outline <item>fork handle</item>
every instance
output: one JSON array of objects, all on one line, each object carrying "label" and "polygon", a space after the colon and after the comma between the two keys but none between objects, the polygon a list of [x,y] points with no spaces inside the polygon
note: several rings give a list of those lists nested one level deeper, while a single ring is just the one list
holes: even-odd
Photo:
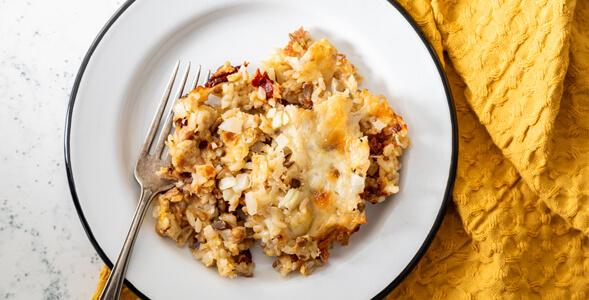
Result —
[{"label": "fork handle", "polygon": [[118,300],[120,295],[130,257],[142,222],[152,200],[155,194],[152,190],[141,187],[142,189],[139,203],[132,221],[132,223],[118,258],[111,272],[99,299],[102,300]]}]

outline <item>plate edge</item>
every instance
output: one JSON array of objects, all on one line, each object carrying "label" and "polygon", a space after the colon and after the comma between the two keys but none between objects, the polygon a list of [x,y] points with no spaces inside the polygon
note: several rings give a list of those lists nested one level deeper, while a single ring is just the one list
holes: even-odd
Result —
[{"label": "plate edge", "polygon": [[406,20],[412,27],[424,44],[433,60],[441,79],[448,103],[452,130],[452,152],[447,184],[443,200],[433,225],[424,242],[413,258],[408,264],[391,283],[375,296],[371,299],[383,299],[397,287],[410,273],[415,267],[428,249],[436,235],[444,219],[455,181],[458,155],[458,128],[453,95],[443,67],[440,60],[433,47],[417,23],[405,9],[395,0],[387,0]]},{"label": "plate edge", "polygon": [[[101,29],[95,38],[86,53],[75,78],[71,93],[69,98],[66,115],[64,139],[64,156],[67,179],[70,191],[75,208],[84,230],[92,245],[108,268],[112,270],[113,264],[97,242],[86,220],[76,192],[71,161],[70,144],[71,130],[71,126],[73,110],[78,90],[83,76],[87,66],[94,52],[108,31],[118,19],[136,0],[128,0],[122,4]],[[136,288],[132,283],[125,278],[124,285],[140,298],[148,300],[150,299]]]},{"label": "plate edge", "polygon": [[[394,280],[375,296],[371,299],[382,299],[396,288],[412,271],[428,249],[442,224],[453,188],[455,180],[458,152],[458,130],[454,102],[450,86],[438,56],[421,29],[407,11],[395,0],[387,0],[407,21],[422,41],[432,58],[440,76],[448,102],[452,131],[452,153],[448,180],[443,200],[433,225],[424,242],[413,258]],[[111,27],[126,10],[133,4],[136,0],[126,0],[111,17],[99,32],[93,41],[82,62],[75,79],[70,96],[68,104],[65,124],[64,145],[64,156],[67,179],[74,205],[85,232],[96,251],[106,265],[111,269],[113,264],[98,244],[85,218],[77,196],[71,163],[70,150],[71,120],[78,89],[86,68],[94,52],[103,38]],[[149,300],[149,298],[137,289],[132,283],[125,279],[125,285],[136,295],[140,298]]]}]

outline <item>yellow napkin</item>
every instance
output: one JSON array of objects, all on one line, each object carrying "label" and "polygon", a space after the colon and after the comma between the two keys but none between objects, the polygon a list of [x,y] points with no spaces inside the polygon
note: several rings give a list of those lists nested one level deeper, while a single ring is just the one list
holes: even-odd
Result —
[{"label": "yellow napkin", "polygon": [[[453,197],[441,228],[426,254],[413,271],[386,299],[589,299],[589,0],[398,0],[420,26],[442,60],[453,92],[459,127],[459,162]],[[108,270],[104,268],[97,292],[101,290]],[[127,289],[120,299],[135,299]]]},{"label": "yellow napkin", "polygon": [[445,1],[399,0],[417,21],[443,60],[454,96],[459,128],[459,162],[453,200],[438,234],[426,254],[410,275],[389,295],[388,299],[589,299],[589,125],[589,1],[539,0],[449,0]]},{"label": "yellow napkin", "polygon": [[[105,265],[100,272],[99,279],[99,280],[96,291],[93,297],[92,296],[92,300],[98,300],[102,291],[104,288],[110,272],[109,268]],[[120,296],[119,300],[138,300],[139,298],[132,293],[129,289],[124,286],[123,287]]]}]

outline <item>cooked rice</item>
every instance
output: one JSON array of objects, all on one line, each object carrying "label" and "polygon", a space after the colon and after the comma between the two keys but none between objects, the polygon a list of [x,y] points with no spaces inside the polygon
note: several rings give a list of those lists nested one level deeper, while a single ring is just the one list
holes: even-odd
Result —
[{"label": "cooked rice", "polygon": [[302,28],[289,35],[291,40],[286,47],[271,55],[253,75],[247,74],[247,64],[234,67],[227,62],[213,75],[207,84],[200,86],[178,101],[173,108],[175,131],[167,141],[172,162],[168,168],[160,170],[159,174],[177,180],[177,186],[156,198],[153,213],[158,234],[172,238],[179,248],[187,244],[195,257],[208,266],[216,266],[222,276],[252,276],[254,267],[249,248],[255,240],[259,240],[264,254],[277,258],[273,266],[283,276],[295,270],[305,276],[327,261],[334,241],[346,245],[350,236],[365,222],[364,202],[379,203],[398,190],[400,155],[409,144],[406,123],[389,106],[384,96],[370,94],[366,89],[359,90],[362,79],[354,66],[325,39],[315,41]]}]

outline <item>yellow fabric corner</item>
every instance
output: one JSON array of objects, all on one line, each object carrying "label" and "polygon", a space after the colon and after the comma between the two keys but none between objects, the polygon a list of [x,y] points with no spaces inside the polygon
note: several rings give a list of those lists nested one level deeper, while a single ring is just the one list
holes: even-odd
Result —
[{"label": "yellow fabric corner", "polygon": [[[453,198],[439,232],[423,258],[411,273],[386,299],[589,299],[589,143],[589,1],[541,0],[534,1],[504,0],[399,0],[400,4],[413,16],[442,60],[453,92],[459,127],[459,161]],[[101,273],[95,300],[103,288],[108,272],[106,266]],[[129,289],[124,289],[121,299],[135,299]]]},{"label": "yellow fabric corner", "polygon": [[[104,265],[101,271],[99,276],[99,280],[96,291],[93,297],[92,296],[92,300],[98,300],[102,291],[103,290],[107,280],[110,273],[110,269],[105,265]],[[138,300],[139,298],[125,286],[123,286],[119,299],[122,300]]]}]

